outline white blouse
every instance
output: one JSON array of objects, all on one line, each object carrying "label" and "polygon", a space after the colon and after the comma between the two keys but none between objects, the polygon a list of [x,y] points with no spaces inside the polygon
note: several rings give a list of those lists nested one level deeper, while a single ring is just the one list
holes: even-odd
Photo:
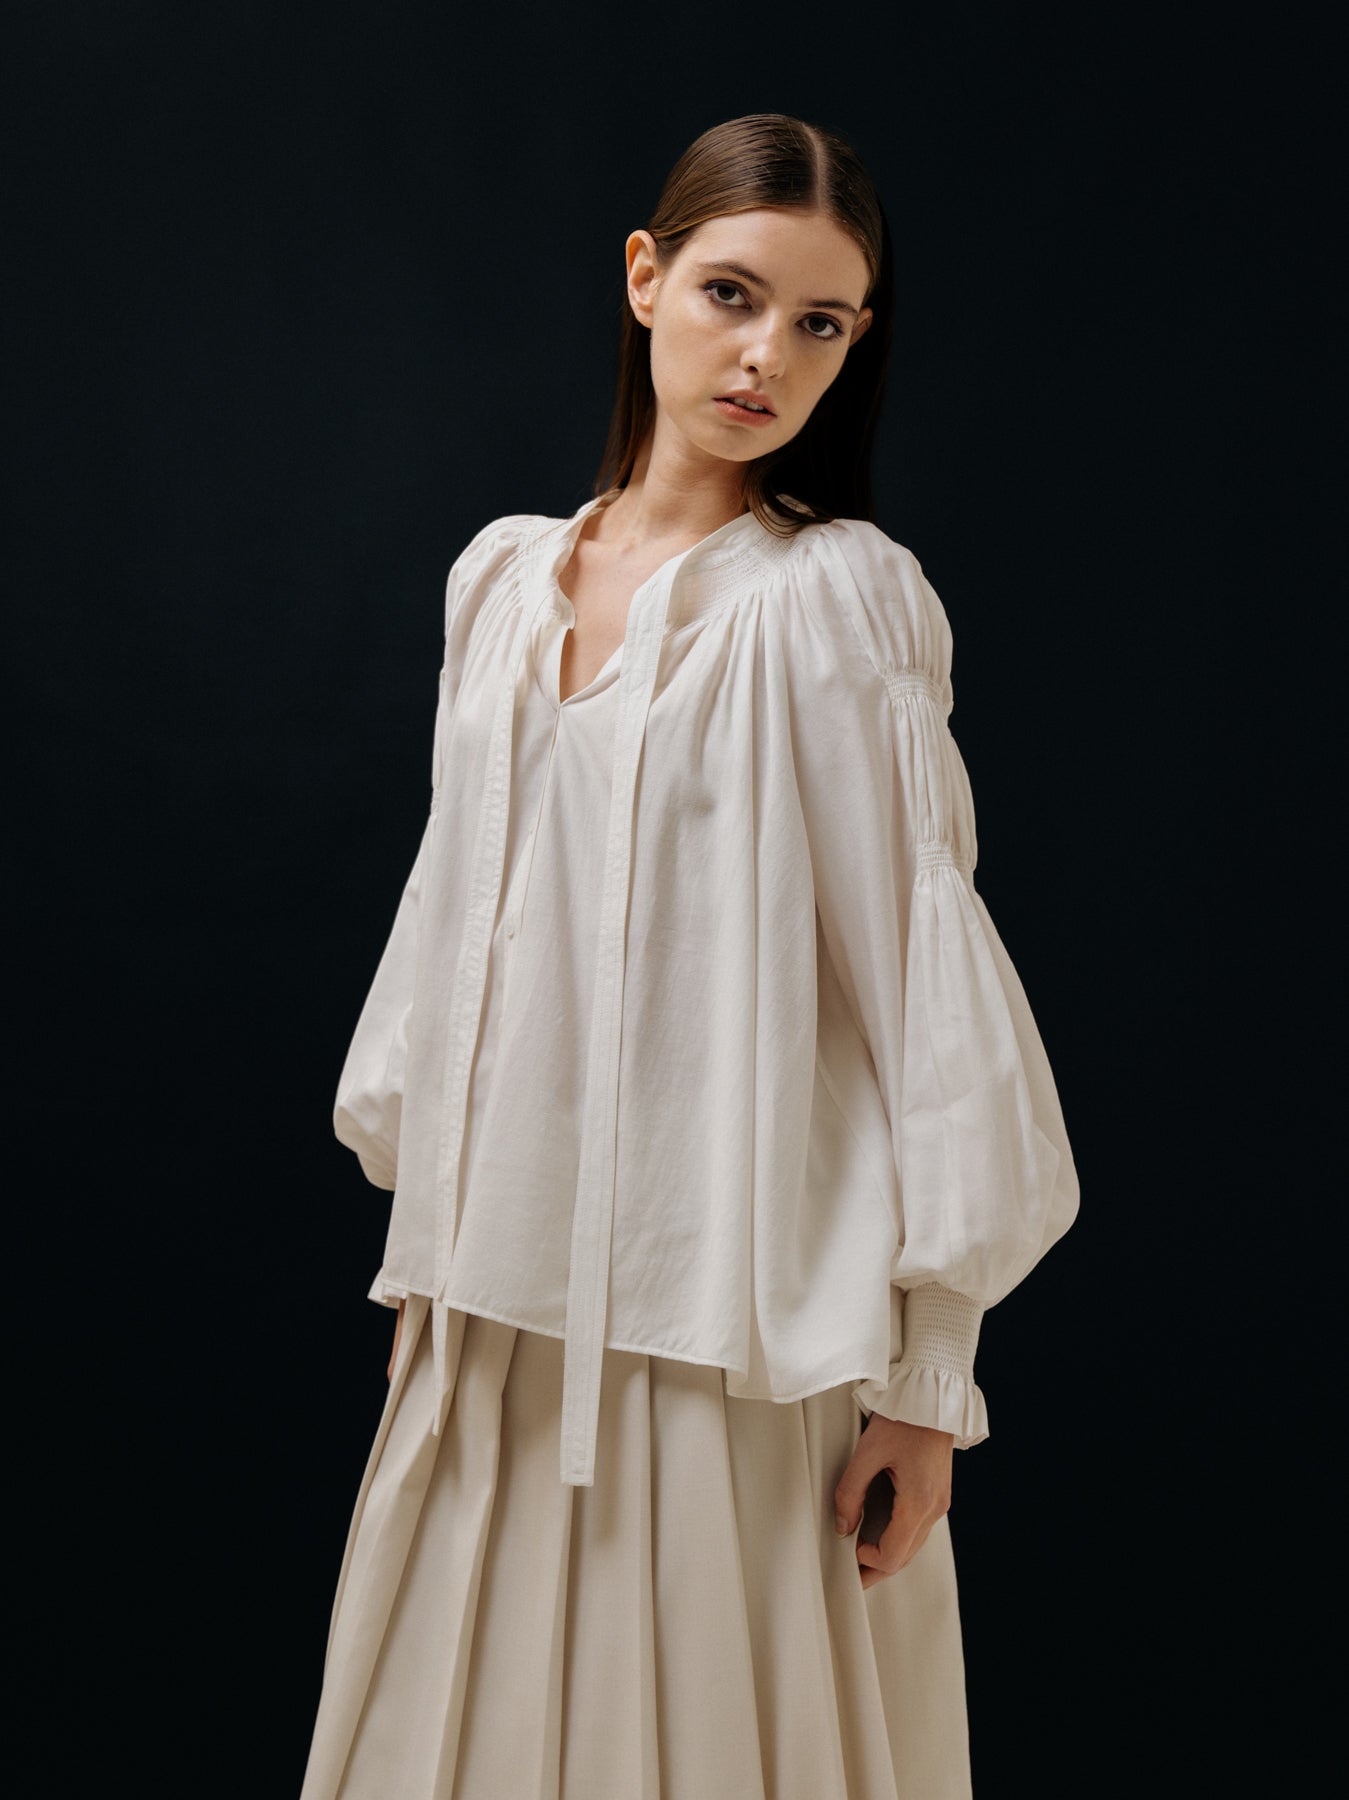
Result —
[{"label": "white blouse", "polygon": [[563,518],[511,514],[482,528],[450,570],[427,826],[339,1079],[334,1126],[372,1182],[395,1195],[375,1300],[431,1299],[438,1431],[448,1397],[446,1308],[475,1313],[564,1339],[561,1480],[592,1485],[603,1347],[721,1366],[728,1396],[788,1401],[848,1380],[860,1409],[951,1431],[963,1449],[989,1432],[972,1365],[981,1315],[1016,1285],[1075,1219],[1079,1187],[1051,1070],[1021,984],[973,882],[977,846],[968,777],[950,729],[952,637],[943,607],[913,554],[870,523],[844,518],[782,539],[745,513],[662,565],[632,596],[623,643],[588,685],[559,704],[560,650],[576,614],[557,582],[584,520],[608,495]]}]

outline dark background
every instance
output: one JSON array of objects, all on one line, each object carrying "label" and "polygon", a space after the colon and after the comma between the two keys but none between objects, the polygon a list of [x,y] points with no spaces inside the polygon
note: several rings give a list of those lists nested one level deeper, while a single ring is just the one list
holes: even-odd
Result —
[{"label": "dark background", "polygon": [[1296,1167],[1321,1119],[1339,890],[1324,881],[1340,796],[1312,689],[1341,666],[1317,616],[1340,572],[1316,528],[1338,493],[1328,461],[1327,236],[1316,187],[1330,150],[1324,52],[1293,13],[1236,31],[1231,13],[1062,8],[539,10],[400,5],[124,4],[10,7],[6,63],[12,814],[13,1245],[15,1576],[33,1581],[18,1651],[23,1792],[96,1792],[114,1774],[146,1792],[284,1797],[298,1793],[345,1531],[381,1403],[392,1316],[365,1301],[389,1207],[330,1132],[335,1079],[417,843],[427,798],[445,572],[473,532],[501,512],[570,513],[591,494],[611,398],[626,233],[645,222],[669,165],[709,125],[751,110],[790,110],[849,135],[877,178],[898,249],[899,318],[877,478],[879,524],[919,555],[953,622],[956,731],[979,812],[979,886],[1026,986],[1054,1067],[1083,1186],[1079,1223],[984,1328],[978,1365],[993,1436],[957,1459],[952,1531],[961,1583],[976,1793],[1045,1796],[1309,1790],[1299,1772],[1331,1702],[1309,1494],[1340,1433],[1337,1405],[1316,1387],[1332,1300],[1335,1162]]}]

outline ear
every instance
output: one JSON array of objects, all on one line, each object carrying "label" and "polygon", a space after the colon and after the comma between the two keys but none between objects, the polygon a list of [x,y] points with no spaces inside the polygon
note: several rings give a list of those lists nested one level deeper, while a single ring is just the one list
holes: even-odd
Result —
[{"label": "ear", "polygon": [[626,240],[627,288],[629,303],[637,320],[650,330],[654,314],[654,294],[661,278],[657,268],[655,240],[648,231],[638,229],[632,232]]},{"label": "ear", "polygon": [[870,308],[863,308],[856,319],[849,342],[849,347],[856,343],[868,328],[874,315]]}]

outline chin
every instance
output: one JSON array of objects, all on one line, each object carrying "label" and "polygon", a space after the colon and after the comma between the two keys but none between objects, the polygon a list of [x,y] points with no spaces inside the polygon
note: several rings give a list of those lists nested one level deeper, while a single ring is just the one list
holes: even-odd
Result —
[{"label": "chin", "polygon": [[699,406],[692,420],[681,425],[688,440],[709,454],[728,461],[748,463],[783,441],[780,418],[772,428],[752,428],[737,426],[714,412],[712,428],[708,429],[706,417]]},{"label": "chin", "polygon": [[702,447],[723,460],[740,463],[747,463],[755,460],[781,441],[775,429],[738,429],[729,425],[724,432],[717,434],[715,441],[706,442]]},{"label": "chin", "polygon": [[747,463],[763,452],[752,445],[745,445],[735,442],[727,442],[725,438],[713,438],[690,432],[686,434],[693,445],[711,458],[727,463]]}]

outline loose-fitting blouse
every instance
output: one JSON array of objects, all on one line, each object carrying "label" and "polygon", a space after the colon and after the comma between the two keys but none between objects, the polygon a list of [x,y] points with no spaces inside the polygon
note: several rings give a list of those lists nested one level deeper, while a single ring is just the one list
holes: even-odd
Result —
[{"label": "loose-fitting blouse", "polygon": [[848,1380],[860,1410],[951,1431],[962,1449],[988,1436],[987,1409],[972,1369],[981,1315],[1016,1286],[1077,1215],[1078,1183],[1050,1065],[1021,984],[973,880],[977,851],[970,783],[950,728],[952,633],[917,557],[867,521],[842,519],[781,538],[745,513],[664,564],[633,595],[623,642],[585,688],[559,701],[559,656],[575,610],[557,582],[583,522],[609,495],[564,518],[510,514],[483,527],[450,570],[427,823],[338,1082],[334,1126],[373,1184],[393,1191],[388,1238],[371,1298],[430,1297],[437,1372],[434,1430],[449,1396],[447,1314],[458,1309],[564,1339],[561,1480],[592,1484],[603,1348],[613,1347],[722,1367],[727,1396],[786,1402]]}]

